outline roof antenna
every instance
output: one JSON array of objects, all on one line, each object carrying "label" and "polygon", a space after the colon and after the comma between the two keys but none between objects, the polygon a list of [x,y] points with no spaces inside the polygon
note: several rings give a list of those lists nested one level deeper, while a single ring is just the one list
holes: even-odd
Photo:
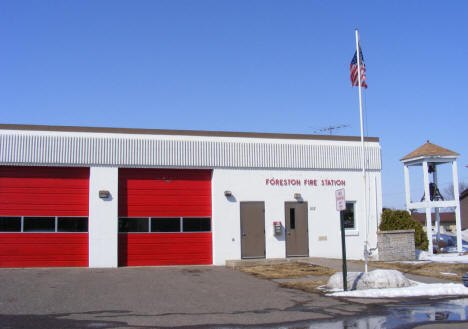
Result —
[{"label": "roof antenna", "polygon": [[323,128],[317,129],[313,131],[314,133],[321,134],[324,132],[328,132],[330,134],[328,135],[333,135],[333,131],[336,130],[338,130],[344,128],[350,127],[350,126],[346,124],[341,124],[343,125],[330,126]]}]

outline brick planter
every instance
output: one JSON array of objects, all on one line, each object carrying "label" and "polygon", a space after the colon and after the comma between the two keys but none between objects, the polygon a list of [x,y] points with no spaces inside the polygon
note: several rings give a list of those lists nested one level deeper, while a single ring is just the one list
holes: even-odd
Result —
[{"label": "brick planter", "polygon": [[384,261],[415,260],[415,244],[414,235],[415,229],[409,230],[403,230],[383,231],[379,231],[377,234],[378,257],[379,261]]}]

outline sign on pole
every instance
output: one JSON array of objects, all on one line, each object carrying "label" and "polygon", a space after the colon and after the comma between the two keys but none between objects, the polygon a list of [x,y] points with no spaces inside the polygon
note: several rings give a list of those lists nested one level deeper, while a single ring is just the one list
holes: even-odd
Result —
[{"label": "sign on pole", "polygon": [[336,201],[336,210],[338,211],[342,211],[346,209],[345,193],[345,189],[339,189],[335,191]]}]

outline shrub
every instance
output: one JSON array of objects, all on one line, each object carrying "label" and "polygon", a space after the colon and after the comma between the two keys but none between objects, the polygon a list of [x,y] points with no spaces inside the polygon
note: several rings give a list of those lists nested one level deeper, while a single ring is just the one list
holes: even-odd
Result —
[{"label": "shrub", "polygon": [[422,250],[427,250],[428,246],[428,242],[426,234],[424,233],[422,225],[418,222],[414,220],[408,212],[403,210],[395,210],[385,209],[382,214],[382,219],[379,228],[381,231],[400,230],[415,229],[415,248]]}]

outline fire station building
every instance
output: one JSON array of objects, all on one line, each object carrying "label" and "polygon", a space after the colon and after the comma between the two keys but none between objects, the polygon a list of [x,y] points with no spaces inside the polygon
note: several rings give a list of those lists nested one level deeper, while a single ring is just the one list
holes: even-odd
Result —
[{"label": "fire station building", "polygon": [[[345,221],[348,258],[361,259],[367,231],[370,248],[376,246],[377,223],[382,208],[381,187],[381,158],[378,138],[366,138],[365,149],[367,178],[366,199],[361,169],[361,146],[359,137],[257,133],[44,126],[2,124],[0,128],[0,267],[100,267],[207,264],[224,265],[227,260],[255,258],[318,257],[341,258],[340,214],[336,209],[335,190],[345,189],[346,202]],[[367,203],[367,219],[364,210]]]}]

